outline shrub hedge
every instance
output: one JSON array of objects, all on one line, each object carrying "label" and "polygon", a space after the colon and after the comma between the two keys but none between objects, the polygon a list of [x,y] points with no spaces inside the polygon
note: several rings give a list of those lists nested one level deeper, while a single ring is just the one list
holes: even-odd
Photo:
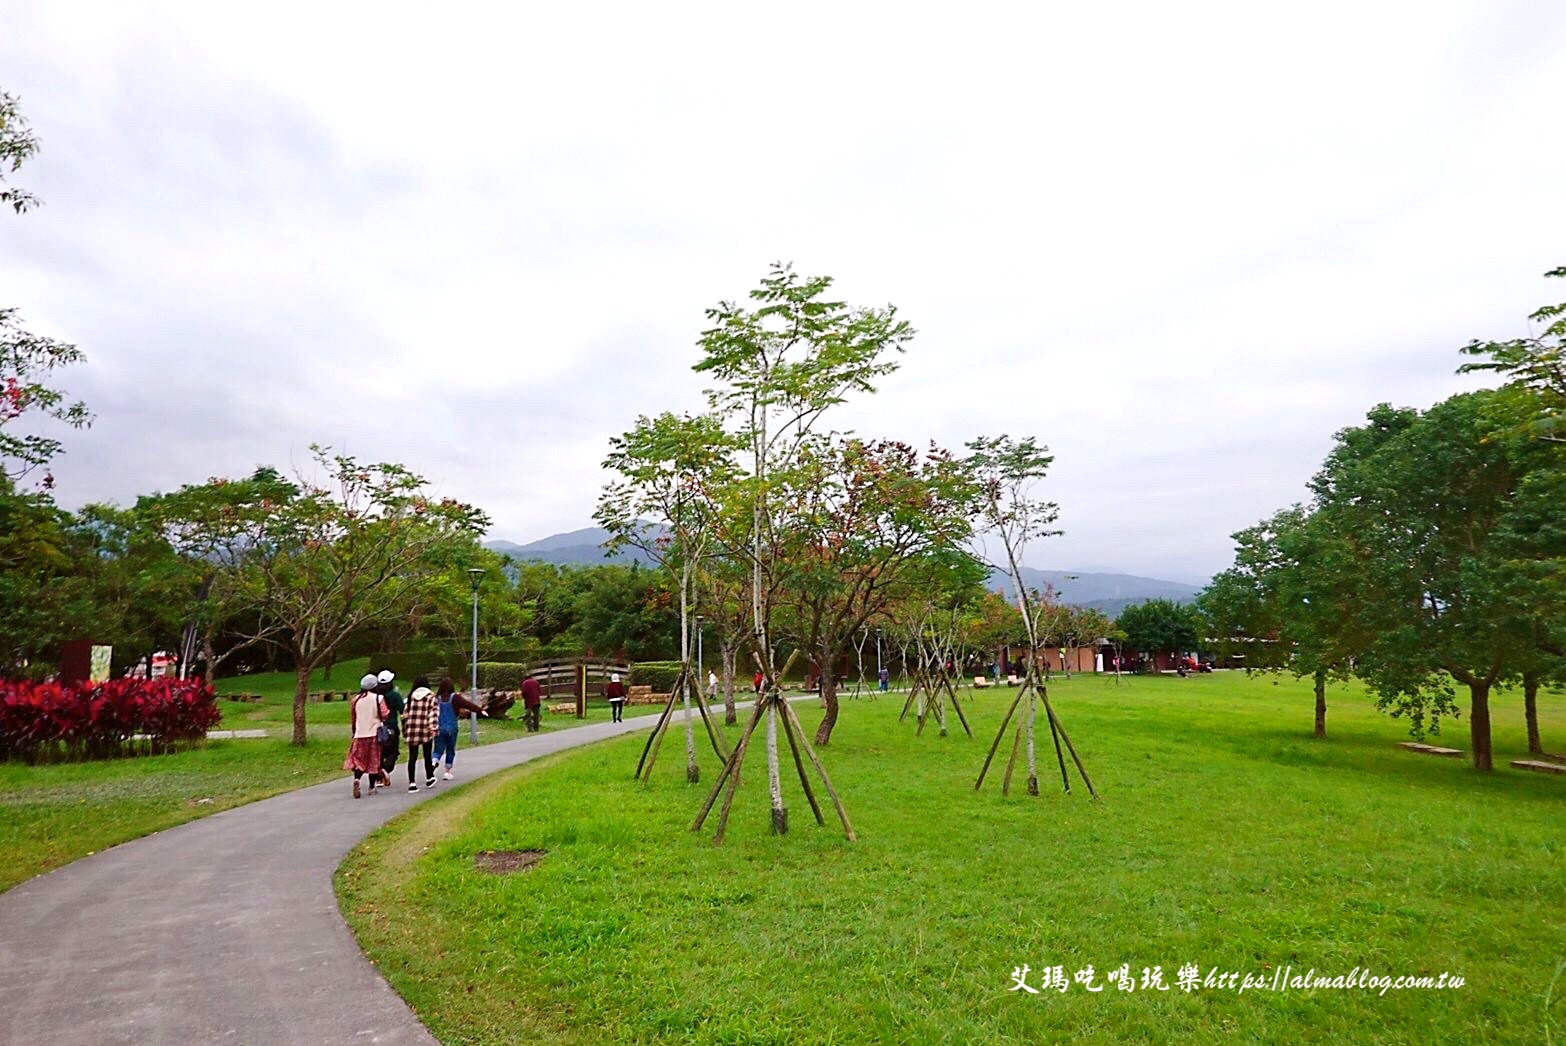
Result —
[{"label": "shrub hedge", "polygon": [[631,671],[631,683],[637,685],[650,685],[655,693],[667,693],[671,691],[677,679],[681,665],[680,661],[646,661],[633,664]]},{"label": "shrub hedge", "polygon": [[478,681],[481,689],[490,689],[517,690],[530,667],[530,663],[518,662],[497,662],[481,661],[478,665]]},{"label": "shrub hedge", "polygon": [[[88,759],[167,750],[180,743],[200,740],[221,718],[212,686],[202,681],[118,679],[68,688],[57,683],[0,682],[0,760]],[[145,735],[141,747],[130,742],[135,735]]]}]

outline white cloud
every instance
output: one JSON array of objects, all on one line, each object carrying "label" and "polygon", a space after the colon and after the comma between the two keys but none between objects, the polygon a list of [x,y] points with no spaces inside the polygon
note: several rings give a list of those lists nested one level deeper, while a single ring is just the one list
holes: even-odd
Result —
[{"label": "white cloud", "polygon": [[494,515],[496,536],[524,541],[589,522],[608,439],[643,413],[698,407],[703,380],[689,371],[706,306],[745,294],[774,259],[837,277],[840,295],[862,305],[894,302],[921,333],[880,395],[844,409],[841,426],[952,447],[979,433],[1033,434],[1058,454],[1048,488],[1068,532],[1031,552],[1036,564],[1194,578],[1226,565],[1230,533],[1300,498],[1334,433],[1381,400],[1420,407],[1472,383],[1451,374],[1467,339],[1518,335],[1531,308],[1561,296],[1537,274],[1563,263],[1556,100],[1566,96],[1566,9],[1553,2],[1430,3],[981,5],[929,10],[901,5],[497,5],[273,4],[264,13],[211,4],[23,3],[0,42],[0,67],[45,145],[20,177],[48,206],[0,225],[0,285],[35,327],[79,342],[90,361],[66,379],[100,414],[57,467],[63,500],[117,499],[266,463],[299,463],[312,441],[406,464]]}]

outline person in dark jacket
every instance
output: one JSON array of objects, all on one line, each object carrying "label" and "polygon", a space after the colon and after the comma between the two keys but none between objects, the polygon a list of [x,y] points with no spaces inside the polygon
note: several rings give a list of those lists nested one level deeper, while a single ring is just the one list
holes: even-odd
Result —
[{"label": "person in dark jacket", "polygon": [[541,696],[540,685],[535,677],[530,675],[522,680],[521,689],[524,706],[524,722],[529,732],[537,732],[541,726],[540,718],[541,714]]},{"label": "person in dark jacket", "polygon": [[400,717],[404,704],[403,697],[394,685],[395,673],[387,669],[379,672],[377,691],[382,697],[388,712],[385,722],[391,736],[389,741],[382,745],[382,784],[390,786],[390,772],[396,767],[400,754]]},{"label": "person in dark jacket", "polygon": [[438,712],[438,729],[435,737],[434,760],[438,762],[444,757],[444,771],[441,776],[443,780],[452,780],[458,733],[458,712],[464,710],[473,715],[488,715],[480,706],[456,693],[451,678],[442,676],[437,692]]},{"label": "person in dark jacket", "polygon": [[610,680],[605,689],[605,693],[611,708],[612,722],[621,722],[623,718],[623,710],[626,700],[626,690],[618,674],[611,674]]}]

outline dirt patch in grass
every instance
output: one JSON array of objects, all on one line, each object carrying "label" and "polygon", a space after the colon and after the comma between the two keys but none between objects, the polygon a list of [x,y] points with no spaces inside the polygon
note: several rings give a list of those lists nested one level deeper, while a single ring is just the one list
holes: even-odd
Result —
[{"label": "dirt patch in grass", "polygon": [[513,874],[529,870],[537,864],[546,856],[546,852],[541,850],[502,850],[498,851],[480,851],[474,854],[475,868],[479,871],[494,875]]}]

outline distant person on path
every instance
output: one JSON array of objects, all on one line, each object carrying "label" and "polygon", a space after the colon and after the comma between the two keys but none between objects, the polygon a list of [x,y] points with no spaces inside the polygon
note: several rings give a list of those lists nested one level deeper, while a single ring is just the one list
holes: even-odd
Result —
[{"label": "distant person on path", "polygon": [[400,751],[400,717],[404,704],[403,696],[394,687],[395,674],[387,668],[378,674],[378,688],[388,710],[386,723],[391,735],[390,741],[382,746],[383,785],[390,786],[390,773],[398,763]]},{"label": "distant person on path", "polygon": [[889,689],[889,668],[883,665],[878,671],[879,690],[886,693]]},{"label": "distant person on path", "polygon": [[361,776],[369,774],[369,795],[374,796],[377,780],[382,776],[381,749],[376,734],[388,711],[383,698],[377,691],[379,680],[374,674],[366,674],[361,680],[361,691],[350,704],[350,718],[352,737],[343,768],[353,772],[352,796],[356,799],[361,797]]},{"label": "distant person on path", "polygon": [[753,680],[753,685],[754,691],[758,696],[761,692],[764,679],[764,675],[762,671],[758,669],[754,675]]},{"label": "distant person on path", "polygon": [[709,669],[708,678],[708,696],[712,696],[716,694],[718,687],[719,681],[715,671]]},{"label": "distant person on path", "polygon": [[623,722],[623,710],[626,699],[626,690],[618,674],[611,674],[610,680],[605,689],[605,693],[610,705],[612,716],[612,722]]},{"label": "distant person on path", "polygon": [[433,749],[433,757],[437,762],[444,756],[444,771],[441,776],[443,780],[452,780],[457,743],[458,725],[458,710],[465,710],[474,715],[488,715],[481,707],[456,693],[451,678],[447,676],[441,679],[437,692],[438,726]]},{"label": "distant person on path", "polygon": [[530,675],[522,679],[521,690],[524,706],[524,722],[528,732],[538,732],[541,726],[541,689],[538,680]]},{"label": "distant person on path", "polygon": [[409,793],[420,790],[415,778],[415,768],[420,754],[423,758],[426,789],[436,785],[432,746],[439,730],[439,702],[426,677],[420,676],[413,679],[412,688],[402,715],[402,734],[408,750],[407,776]]}]

